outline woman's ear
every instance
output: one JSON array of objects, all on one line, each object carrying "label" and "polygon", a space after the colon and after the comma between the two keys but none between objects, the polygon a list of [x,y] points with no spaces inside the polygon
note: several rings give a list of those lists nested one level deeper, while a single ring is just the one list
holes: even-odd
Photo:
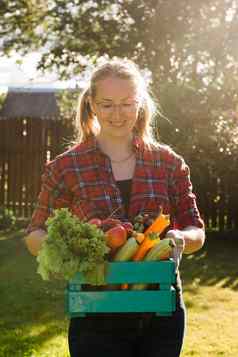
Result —
[{"label": "woman's ear", "polygon": [[142,120],[144,116],[144,110],[143,106],[141,106],[138,111],[137,119],[140,120]]}]

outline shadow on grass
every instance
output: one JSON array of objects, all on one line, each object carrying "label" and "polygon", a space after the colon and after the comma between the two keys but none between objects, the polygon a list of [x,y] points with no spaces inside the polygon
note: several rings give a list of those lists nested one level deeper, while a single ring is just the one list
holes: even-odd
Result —
[{"label": "shadow on grass", "polygon": [[[64,313],[64,289],[65,283],[60,281],[50,282],[44,282],[36,272],[37,268],[37,263],[35,258],[28,253],[22,239],[24,232],[14,232],[6,235],[0,235],[0,298],[1,310],[0,333],[0,357],[26,357],[35,355],[35,349],[39,349],[42,345],[54,337],[61,334],[66,337],[67,331],[67,319]],[[238,270],[237,263],[238,239],[223,239],[222,237],[209,235],[203,248],[195,254],[184,257],[181,264],[181,273],[184,288],[189,291],[196,291],[197,287],[202,285],[207,286],[211,286],[219,283],[224,288],[230,288],[236,291],[238,290]],[[202,309],[206,309],[205,304]]]},{"label": "shadow on grass", "polygon": [[191,290],[197,285],[196,280],[201,285],[211,286],[217,284],[224,288],[230,288],[236,291],[238,290],[238,267],[237,263],[238,241],[238,233],[237,238],[233,237],[230,239],[219,234],[208,234],[204,247],[199,251],[192,255],[184,256],[181,265],[181,274],[184,286],[187,290]]},{"label": "shadow on grass", "polygon": [[[63,333],[61,328],[59,328],[60,324],[56,321],[50,324],[44,325],[44,329],[40,328],[37,324],[28,324],[21,328],[17,327],[9,329],[0,329],[1,333],[1,339],[0,356],[3,357],[24,357],[30,357],[35,356],[38,349],[42,345],[47,341],[54,337],[55,335],[59,335]],[[38,327],[38,331],[32,333],[32,330],[37,330]]]},{"label": "shadow on grass", "polygon": [[43,281],[37,272],[37,264],[36,259],[29,254],[23,242],[23,232],[13,232],[0,235],[0,301],[1,309],[0,332],[0,357],[26,357],[35,355],[35,349],[39,349],[42,345],[54,337],[60,335],[67,335],[67,318],[64,312],[64,293],[65,283],[61,281],[47,282]]}]

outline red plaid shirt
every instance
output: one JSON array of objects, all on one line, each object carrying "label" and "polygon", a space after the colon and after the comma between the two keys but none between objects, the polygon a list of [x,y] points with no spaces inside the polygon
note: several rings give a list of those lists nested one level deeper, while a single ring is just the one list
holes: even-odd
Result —
[{"label": "red plaid shirt", "polygon": [[[45,222],[55,208],[67,207],[81,219],[88,220],[94,217],[105,218],[114,212],[113,217],[125,219],[125,210],[120,192],[113,175],[109,157],[101,151],[95,138],[91,137],[88,141],[75,146],[57,157],[52,161],[46,164],[46,168],[42,178],[42,186],[37,205],[28,228],[28,232],[41,228],[45,229]],[[133,142],[136,159],[136,164],[133,179],[128,214],[129,221],[139,213],[157,213],[162,205],[164,214],[170,214],[172,226],[180,229],[191,225],[203,228],[204,225],[197,208],[195,195],[193,193],[189,173],[189,169],[182,158],[171,149],[163,144],[150,148],[139,138],[135,138]]]}]

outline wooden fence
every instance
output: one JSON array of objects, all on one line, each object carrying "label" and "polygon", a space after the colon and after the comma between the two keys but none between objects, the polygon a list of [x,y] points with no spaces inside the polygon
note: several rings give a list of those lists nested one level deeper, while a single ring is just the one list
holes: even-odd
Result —
[{"label": "wooden fence", "polygon": [[206,182],[202,184],[196,180],[196,177],[192,178],[194,189],[197,196],[197,200],[199,208],[205,222],[206,227],[212,229],[219,231],[233,231],[238,229],[238,199],[237,182],[235,182],[234,177],[215,177],[211,175],[206,175]]},{"label": "wooden fence", "polygon": [[[72,129],[68,129],[60,120],[49,118],[38,119],[34,118],[28,118],[10,119],[0,118],[0,204],[13,210],[17,217],[29,218],[33,211],[40,188],[41,177],[44,167],[45,162],[53,158],[59,153],[65,150],[65,143],[64,139],[70,137],[72,133]],[[229,175],[222,177],[218,177],[204,172],[203,179],[198,179],[198,176],[192,177],[195,192],[197,195],[198,205],[206,224],[207,228],[215,229],[221,231],[238,229],[238,189],[235,176]]]},{"label": "wooden fence", "polygon": [[22,118],[12,119],[0,118],[0,204],[8,208],[12,209],[17,217],[28,218],[32,214],[37,197],[40,189],[41,175],[43,171],[45,162],[50,160],[63,150],[63,143],[62,138],[67,136],[67,130],[60,120],[53,118]]}]

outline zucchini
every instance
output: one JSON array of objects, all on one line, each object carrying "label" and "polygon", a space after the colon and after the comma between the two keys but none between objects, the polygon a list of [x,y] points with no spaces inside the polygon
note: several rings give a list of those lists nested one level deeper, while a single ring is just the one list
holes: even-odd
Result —
[{"label": "zucchini", "polygon": [[[154,245],[145,256],[144,261],[153,261],[167,259],[169,258],[172,250],[175,245],[172,239],[168,238],[164,238],[166,239],[161,240]],[[132,284],[130,289],[133,290],[145,290],[148,286],[148,284],[139,283],[137,284]]]},{"label": "zucchini", "polygon": [[175,245],[175,244],[172,239],[168,238],[165,238],[160,241],[153,247],[151,249],[147,254],[144,259],[146,261],[152,261],[168,259],[170,256],[171,252]]},{"label": "zucchini", "polygon": [[113,261],[128,261],[132,259],[137,250],[139,245],[138,245],[137,241],[134,237],[130,237],[123,246],[119,248],[115,255],[113,259]]}]

